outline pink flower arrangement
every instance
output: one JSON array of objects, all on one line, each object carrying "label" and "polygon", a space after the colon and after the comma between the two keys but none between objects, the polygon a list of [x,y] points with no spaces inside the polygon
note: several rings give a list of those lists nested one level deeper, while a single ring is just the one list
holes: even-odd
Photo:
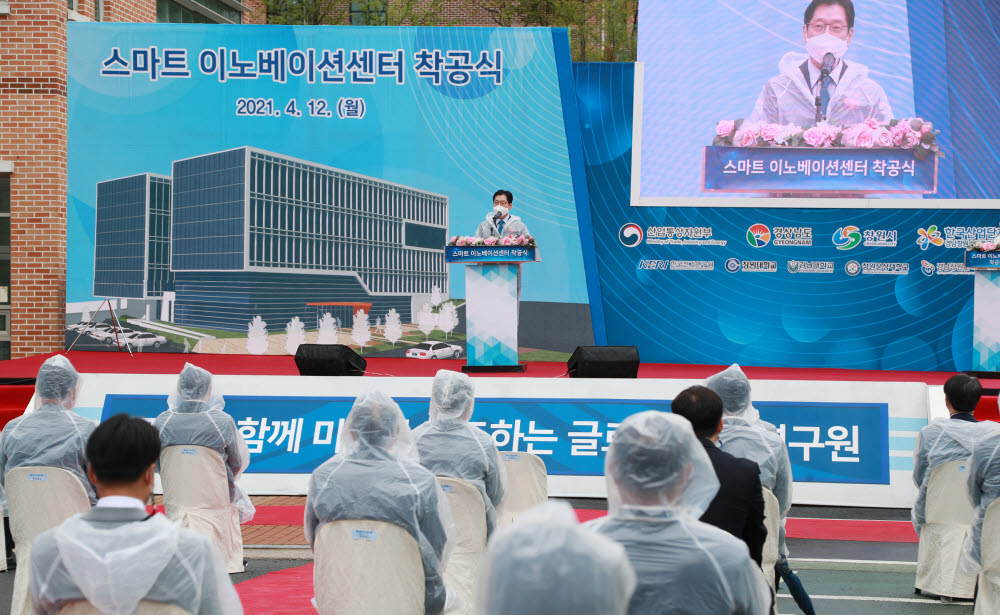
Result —
[{"label": "pink flower arrangement", "polygon": [[939,131],[933,129],[933,125],[920,118],[895,119],[885,122],[870,118],[863,122],[842,127],[823,122],[815,126],[801,127],[791,124],[781,125],[768,123],[758,124],[746,122],[742,119],[724,120],[717,123],[712,146],[759,147],[843,147],[867,149],[912,149],[914,157],[924,160],[932,155],[943,156],[937,143],[936,137]]},{"label": "pink flower arrangement", "polygon": [[461,247],[468,246],[484,246],[488,247],[503,246],[513,246],[535,248],[537,245],[533,236],[524,234],[516,236],[508,235],[501,238],[495,237],[480,238],[472,236],[454,236],[450,238],[448,245]]},{"label": "pink flower arrangement", "polygon": [[967,247],[967,251],[988,252],[1000,251],[1000,243],[998,243],[1000,236],[991,241],[977,241]]},{"label": "pink flower arrangement", "polygon": [[729,135],[733,132],[734,128],[734,122],[730,120],[722,120],[717,124],[716,131],[717,136],[724,137]]}]

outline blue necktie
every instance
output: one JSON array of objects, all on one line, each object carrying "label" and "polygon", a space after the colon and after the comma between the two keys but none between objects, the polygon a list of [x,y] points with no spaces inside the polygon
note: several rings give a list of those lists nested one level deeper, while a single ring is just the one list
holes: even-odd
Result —
[{"label": "blue necktie", "polygon": [[820,95],[822,112],[824,119],[827,117],[827,111],[830,98],[829,86],[832,82],[832,78],[828,76],[824,77],[821,77],[821,90]]},{"label": "blue necktie", "polygon": [[498,234],[502,235],[504,226],[504,220],[498,220],[497,223]]}]

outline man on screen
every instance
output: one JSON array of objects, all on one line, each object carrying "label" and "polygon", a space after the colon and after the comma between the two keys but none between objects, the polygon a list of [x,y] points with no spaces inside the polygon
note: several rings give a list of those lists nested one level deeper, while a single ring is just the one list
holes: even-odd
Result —
[{"label": "man on screen", "polygon": [[484,221],[480,223],[475,235],[477,238],[500,237],[511,236],[530,235],[526,225],[522,222],[520,217],[510,214],[514,197],[510,191],[501,189],[495,192],[493,198],[493,211],[488,214]]},{"label": "man on screen", "polygon": [[[856,62],[848,63],[842,59],[848,50],[854,35],[855,11],[852,0],[812,0],[804,12],[803,39],[808,53],[792,52],[786,53],[779,63],[780,74],[770,79],[763,87],[750,119],[754,123],[792,124],[803,127],[817,124],[817,111],[821,119],[835,125],[842,126],[861,123],[869,119],[887,123],[892,117],[891,107],[882,87],[868,76],[868,67]],[[829,69],[829,75],[824,77],[823,68]]]}]

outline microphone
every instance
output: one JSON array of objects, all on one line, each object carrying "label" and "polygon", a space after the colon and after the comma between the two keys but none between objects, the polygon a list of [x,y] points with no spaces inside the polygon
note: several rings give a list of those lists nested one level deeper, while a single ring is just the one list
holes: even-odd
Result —
[{"label": "microphone", "polygon": [[836,62],[836,56],[832,53],[826,53],[823,60],[821,67],[821,75],[824,77],[828,77],[830,74]]}]

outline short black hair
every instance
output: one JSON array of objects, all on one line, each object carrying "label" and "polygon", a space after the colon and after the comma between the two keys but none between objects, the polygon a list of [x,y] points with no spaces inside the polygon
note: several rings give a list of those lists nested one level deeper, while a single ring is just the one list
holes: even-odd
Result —
[{"label": "short black hair", "polygon": [[980,381],[975,377],[960,373],[949,378],[944,385],[944,391],[946,398],[950,403],[953,409],[958,412],[973,412],[979,401],[982,395],[982,387]]},{"label": "short black hair", "polygon": [[723,404],[721,399],[714,391],[704,386],[696,385],[690,387],[679,393],[671,403],[671,412],[689,420],[696,435],[704,437],[710,437],[715,434],[723,413]]},{"label": "short black hair", "polygon": [[152,463],[157,462],[162,444],[157,429],[145,419],[120,413],[106,420],[95,429],[88,440],[86,447],[86,453],[89,464],[97,479],[104,484],[113,485],[130,483],[139,479]]},{"label": "short black hair", "polygon": [[855,21],[855,10],[852,0],[812,0],[805,10],[804,17],[804,24],[808,25],[812,19],[816,9],[821,6],[834,5],[841,6],[845,12],[849,29],[853,29]]},{"label": "short black hair", "polygon": [[502,195],[506,196],[508,203],[512,204],[514,200],[512,192],[505,190],[501,189],[496,191],[493,196],[493,199],[496,199],[496,197]]}]

